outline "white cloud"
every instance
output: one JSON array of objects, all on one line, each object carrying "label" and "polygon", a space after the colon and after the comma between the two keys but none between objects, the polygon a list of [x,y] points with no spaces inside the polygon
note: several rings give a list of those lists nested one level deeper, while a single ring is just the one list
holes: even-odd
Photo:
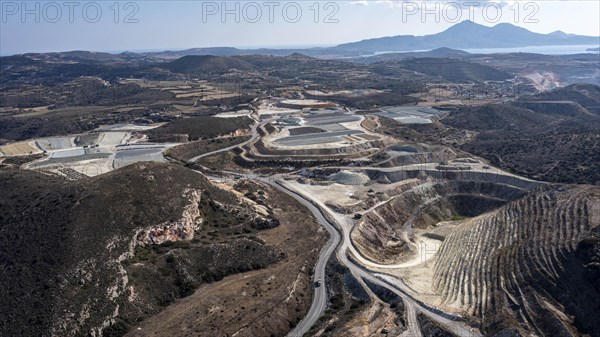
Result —
[{"label": "white cloud", "polygon": [[409,3],[413,6],[420,8],[423,6],[430,8],[437,3],[443,6],[450,3],[455,4],[466,9],[470,7],[479,7],[484,6],[489,3],[495,3],[504,8],[509,3],[506,1],[480,0],[441,0],[354,0],[346,4],[349,5],[369,6],[369,4],[382,5],[388,6],[390,8],[402,8]]},{"label": "white cloud", "polygon": [[356,1],[352,1],[346,4],[348,6],[356,5],[361,6],[369,6],[369,1],[367,0],[358,0]]}]

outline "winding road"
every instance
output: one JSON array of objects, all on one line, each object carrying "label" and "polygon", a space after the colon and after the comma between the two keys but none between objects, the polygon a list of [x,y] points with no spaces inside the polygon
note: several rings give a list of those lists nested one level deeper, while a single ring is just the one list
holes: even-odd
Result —
[{"label": "winding road", "polygon": [[[356,264],[348,258],[348,248],[361,264],[361,255],[356,252],[350,240],[349,229],[346,219],[338,215],[317,200],[287,185],[280,174],[267,177],[251,173],[221,171],[222,173],[259,181],[269,185],[290,196],[308,209],[319,223],[329,232],[330,239],[321,252],[314,269],[314,281],[323,279],[322,286],[314,288],[313,301],[307,314],[294,328],[287,336],[292,337],[301,337],[312,328],[324,313],[327,307],[327,288],[325,280],[325,270],[327,263],[334,251],[339,262],[348,268],[355,278],[365,280],[389,290],[401,298],[405,306],[407,329],[401,336],[408,337],[423,337],[417,315],[421,313],[451,332],[459,336],[478,337],[482,336],[478,330],[472,328],[452,315],[425,306],[419,303],[412,298],[401,280],[386,274],[376,273]],[[241,144],[203,154],[191,159],[190,162],[194,162],[200,158],[221,152],[225,152],[252,142],[258,137],[257,127],[263,123],[257,122],[252,126],[252,138]],[[371,267],[380,267],[369,260],[365,265],[375,264]]]},{"label": "winding road", "polygon": [[218,153],[230,151],[236,148],[241,147],[250,143],[257,139],[259,135],[257,130],[258,126],[268,123],[268,122],[272,120],[267,120],[261,123],[257,121],[252,125],[251,132],[252,135],[250,139],[239,144],[237,144],[224,148],[199,155],[188,160],[188,163],[192,163],[195,162],[201,158],[209,156]]},{"label": "winding road", "polygon": [[[347,252],[350,243],[345,238],[337,250],[336,256],[341,264],[347,267],[356,278],[360,278],[387,289],[402,298],[405,305],[407,324],[407,330],[402,336],[423,337],[418,320],[418,312],[422,313],[458,336],[478,337],[482,335],[463,322],[451,319],[452,315],[435,312],[418,303],[403,290],[404,284],[400,282],[395,282],[395,278],[385,274],[379,279],[374,273],[359,266],[348,259]],[[341,236],[336,227],[341,228],[339,223],[333,224],[324,215],[323,210],[331,215],[330,209],[318,208],[304,196],[285,187],[285,183],[278,183],[262,178],[257,179],[266,182],[272,186],[289,195],[308,208],[313,214],[318,222],[327,229],[329,233],[333,233],[330,240],[339,243]],[[304,319],[289,333],[287,337],[300,337],[309,330],[324,312],[327,299],[324,285],[316,291],[311,308]],[[315,269],[324,272],[327,259],[320,258]],[[330,256],[332,246],[328,245],[322,252],[321,257]]]},{"label": "winding road", "polygon": [[325,312],[327,304],[327,295],[325,279],[325,268],[329,259],[342,239],[339,232],[325,219],[320,211],[311,203],[299,195],[283,187],[273,180],[259,177],[257,180],[264,182],[290,196],[309,209],[313,214],[319,223],[324,226],[330,235],[330,239],[326,245],[322,250],[317,261],[314,272],[314,280],[323,280],[322,285],[314,289],[313,301],[307,314],[288,335],[290,337],[300,337],[310,330],[310,329]]}]

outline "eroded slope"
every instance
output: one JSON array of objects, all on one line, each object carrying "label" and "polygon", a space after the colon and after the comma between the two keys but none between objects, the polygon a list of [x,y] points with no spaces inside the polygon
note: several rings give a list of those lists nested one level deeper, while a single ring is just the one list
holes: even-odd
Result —
[{"label": "eroded slope", "polygon": [[[312,218],[303,218],[302,236],[313,240],[309,244],[314,250],[293,246],[297,251],[288,251],[283,243],[265,239],[274,231],[279,231],[280,219],[288,226],[293,222],[287,214],[270,206],[299,210],[295,203],[282,204],[264,188],[240,183],[233,187],[215,186],[201,175],[183,167],[164,164],[144,163],[132,165],[98,177],[73,182],[35,172],[11,169],[0,172],[0,204],[3,211],[0,220],[0,293],[0,309],[5,318],[0,328],[1,336],[121,336],[144,319],[159,313],[167,306],[194,293],[197,288],[209,283],[221,286],[221,280],[228,275],[276,266],[279,274],[291,277],[272,279],[260,292],[269,292],[271,287],[281,290],[275,293],[283,300],[291,293],[290,306],[300,309],[282,311],[276,325],[255,319],[245,323],[216,321],[212,328],[221,332],[225,326],[238,329],[243,325],[263,327],[253,335],[259,336],[272,329],[285,333],[292,322],[299,320],[309,304],[311,290],[307,266],[311,265],[323,243]],[[251,318],[258,308],[266,309],[260,295],[243,315],[235,301],[222,305],[217,312]],[[287,240],[291,234],[283,232],[280,240]],[[240,285],[246,284],[247,280],[239,279]]]},{"label": "eroded slope", "polygon": [[352,233],[353,242],[360,252],[370,259],[382,263],[395,263],[404,261],[411,257],[416,251],[413,233],[415,229],[425,229],[436,224],[441,221],[451,220],[453,216],[472,217],[495,209],[525,194],[523,190],[506,185],[490,183],[453,181],[427,182],[415,186],[407,185],[407,190],[394,197],[388,202],[376,208],[365,214]]},{"label": "eroded slope", "polygon": [[581,332],[596,336],[600,330],[597,314],[600,309],[600,291],[598,280],[600,276],[600,190],[590,187],[548,187],[540,190],[490,213],[473,219],[463,224],[447,237],[438,252],[433,287],[442,294],[444,305],[461,307],[469,313],[483,318],[483,326],[489,333],[514,325],[524,334],[534,333],[549,336],[578,336]]}]

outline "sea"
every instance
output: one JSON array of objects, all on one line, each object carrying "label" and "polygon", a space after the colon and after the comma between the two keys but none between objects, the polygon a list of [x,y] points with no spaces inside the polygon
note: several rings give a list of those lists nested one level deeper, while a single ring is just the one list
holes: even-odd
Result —
[{"label": "sea", "polygon": [[[587,49],[600,47],[597,45],[556,45],[552,46],[530,46],[510,48],[479,48],[475,49],[455,48],[461,50],[474,54],[483,54],[506,53],[531,53],[551,55],[565,55],[587,53],[598,53],[598,51],[588,51]],[[405,51],[385,51],[374,53],[373,55],[387,54],[392,53],[421,52],[429,51],[427,50],[417,50],[409,51],[403,50]]]}]

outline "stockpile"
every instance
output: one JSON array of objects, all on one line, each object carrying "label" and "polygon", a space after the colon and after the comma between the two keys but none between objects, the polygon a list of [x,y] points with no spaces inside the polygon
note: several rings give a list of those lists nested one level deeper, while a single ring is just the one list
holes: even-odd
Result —
[{"label": "stockpile", "polygon": [[329,178],[335,181],[340,184],[347,185],[363,185],[367,183],[370,179],[366,174],[362,173],[353,172],[345,170],[343,170],[331,175]]}]

